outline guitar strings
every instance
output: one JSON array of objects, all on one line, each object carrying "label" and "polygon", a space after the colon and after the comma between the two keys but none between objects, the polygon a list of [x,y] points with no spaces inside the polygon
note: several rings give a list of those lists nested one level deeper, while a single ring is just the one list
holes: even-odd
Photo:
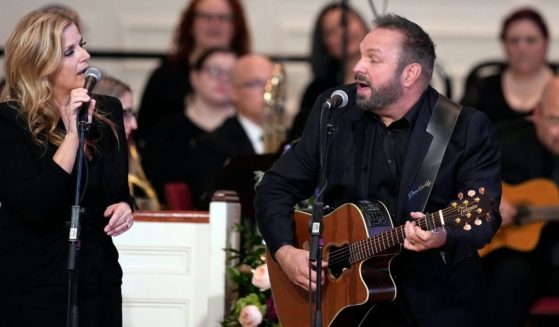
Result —
[{"label": "guitar strings", "polygon": [[[373,255],[377,254],[391,247],[391,240],[394,245],[403,243],[404,236],[403,234],[404,226],[401,225],[393,229],[385,231],[373,236],[356,242],[341,249],[332,251],[328,260],[329,264],[336,264],[347,261],[351,264],[360,261],[358,254]],[[428,214],[426,218],[417,221],[420,227],[427,227],[427,219],[428,217],[432,218],[433,214]],[[445,221],[452,220],[461,215],[454,215],[456,216],[449,215],[444,218]],[[347,256],[350,251],[357,257],[355,260],[351,260],[351,255]],[[382,249],[382,246],[387,245],[386,248]],[[394,242],[395,238],[399,243]],[[378,242],[378,248],[377,250],[377,244]]]},{"label": "guitar strings", "polygon": [[[403,228],[403,224],[392,230],[385,231],[372,237],[359,241],[342,249],[333,251],[328,260],[330,264],[337,264],[341,262],[349,261],[350,264],[361,261],[368,256],[379,254],[395,245],[402,243],[404,239]],[[419,222],[420,227],[427,227],[427,219],[425,218]],[[450,215],[444,218],[445,221],[451,220],[457,217],[461,217],[459,214],[454,216]],[[350,255],[348,261],[348,253],[351,249],[354,256]],[[365,258],[360,258],[365,254]]]},{"label": "guitar strings", "polygon": [[[329,264],[337,264],[345,262],[352,264],[363,260],[362,255],[371,256],[382,252],[394,246],[403,242],[405,237],[403,233],[404,229],[404,224],[393,229],[387,230],[339,249],[332,251],[328,259]],[[443,219],[446,223],[450,221],[464,216],[456,212],[460,209],[466,208],[460,205],[456,207],[448,207],[442,210],[443,215]],[[434,226],[441,227],[440,220],[433,217],[439,212],[427,214],[425,218],[424,217],[415,221],[422,229],[429,228],[428,219],[432,221]],[[470,216],[468,220],[473,219]]]}]

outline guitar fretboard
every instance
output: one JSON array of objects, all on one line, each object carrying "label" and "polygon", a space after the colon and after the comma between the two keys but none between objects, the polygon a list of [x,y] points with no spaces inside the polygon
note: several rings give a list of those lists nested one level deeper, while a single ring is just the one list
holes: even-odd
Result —
[{"label": "guitar fretboard", "polygon": [[[387,230],[376,235],[349,245],[350,252],[349,257],[349,263],[354,264],[374,256],[403,243],[405,238],[404,225]],[[425,218],[414,220],[421,229],[430,231],[443,226],[451,221],[457,224],[461,224],[462,217],[470,218],[473,210],[478,210],[477,204],[472,206],[464,205],[457,205],[456,203],[438,212],[426,214]],[[474,224],[478,225],[481,224],[481,220],[477,217]],[[468,230],[471,228],[467,222],[463,227]]]},{"label": "guitar fretboard", "polygon": [[559,220],[559,206],[555,205],[550,205],[548,206],[532,206],[520,207],[521,214],[520,221],[526,223],[533,221],[544,221]]}]

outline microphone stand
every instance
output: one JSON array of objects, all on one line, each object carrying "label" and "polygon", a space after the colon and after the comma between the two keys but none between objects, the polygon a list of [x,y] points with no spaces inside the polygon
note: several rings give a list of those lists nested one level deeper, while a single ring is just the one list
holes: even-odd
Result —
[{"label": "microphone stand", "polygon": [[322,312],[321,308],[322,286],[322,253],[323,241],[321,237],[323,229],[324,204],[323,199],[323,194],[327,184],[326,174],[327,170],[328,147],[330,138],[334,131],[334,127],[329,121],[333,110],[329,110],[328,117],[326,121],[326,133],[324,133],[324,112],[328,106],[323,105],[321,109],[319,135],[321,136],[320,153],[319,191],[313,207],[312,220],[309,224],[309,230],[311,242],[309,257],[309,265],[312,266],[311,262],[315,262],[317,278],[316,281],[315,302],[314,327],[322,327]]},{"label": "microphone stand", "polygon": [[87,128],[87,114],[83,120],[80,114],[78,120],[79,142],[77,157],[77,168],[76,185],[74,203],[72,209],[69,236],[68,267],[69,276],[68,281],[67,323],[66,327],[78,327],[79,322],[78,290],[78,261],[80,246],[80,224],[81,214],[85,211],[80,205],[81,186],[82,178],[84,154],[85,136]]}]

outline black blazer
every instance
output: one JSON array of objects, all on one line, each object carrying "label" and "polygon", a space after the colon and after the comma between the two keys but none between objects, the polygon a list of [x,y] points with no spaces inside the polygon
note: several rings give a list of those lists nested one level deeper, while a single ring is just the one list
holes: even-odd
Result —
[{"label": "black blazer", "polygon": [[[462,191],[484,187],[496,201],[493,220],[467,232],[456,226],[447,225],[448,240],[444,249],[445,261],[438,250],[433,250],[417,253],[404,250],[392,263],[391,271],[399,291],[397,296],[405,298],[420,324],[426,326],[471,326],[487,324],[489,316],[485,279],[482,271],[477,249],[488,243],[500,224],[500,217],[497,211],[501,193],[500,170],[500,154],[491,123],[484,114],[472,108],[467,107],[462,109],[429,198],[425,211],[430,212],[444,208]],[[295,203],[312,195],[318,181],[318,151],[320,106],[333,93],[331,89],[319,95],[300,141],[281,157],[265,175],[257,190],[256,199],[256,215],[258,225],[272,254],[283,245],[293,243],[292,219],[291,214]],[[330,143],[327,178],[328,186],[324,195],[325,204],[335,207],[345,203],[363,199],[375,199],[375,195],[367,192],[368,172],[363,172],[356,157],[356,145],[363,143],[356,131],[363,114],[356,106],[355,99],[356,88],[354,84],[340,87],[351,96],[346,108],[334,110],[331,115],[335,131]],[[409,212],[403,212],[406,196],[413,188],[413,181],[430,144],[432,137],[425,130],[439,94],[430,87],[422,99],[423,103],[409,137],[399,190],[395,225],[399,225],[409,218]]]}]

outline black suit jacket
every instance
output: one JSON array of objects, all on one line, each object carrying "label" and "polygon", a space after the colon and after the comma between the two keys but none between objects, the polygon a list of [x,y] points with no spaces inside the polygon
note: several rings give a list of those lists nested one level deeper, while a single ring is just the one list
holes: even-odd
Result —
[{"label": "black suit jacket", "polygon": [[[488,303],[485,280],[481,267],[477,249],[488,243],[500,224],[500,217],[497,211],[501,193],[499,148],[490,122],[484,114],[472,108],[467,107],[462,109],[429,198],[425,212],[431,212],[444,208],[457,196],[458,192],[485,187],[489,195],[496,199],[492,220],[467,233],[458,226],[447,225],[448,240],[444,248],[416,253],[405,250],[392,262],[391,271],[398,288],[398,296],[408,302],[417,320],[424,326],[469,326],[486,325],[489,320]],[[317,100],[300,141],[281,157],[265,175],[257,190],[256,199],[256,215],[258,225],[272,254],[284,244],[293,244],[292,216],[293,206],[297,201],[310,197],[317,185],[319,173],[318,157],[320,105],[326,101],[333,90],[327,90]],[[370,193],[366,185],[371,173],[362,169],[363,159],[357,156],[369,140],[362,140],[360,130],[364,117],[362,111],[356,107],[355,98],[356,88],[354,84],[341,87],[351,96],[347,108],[337,109],[331,112],[335,131],[330,143],[327,178],[328,184],[324,194],[325,204],[335,207],[345,203],[363,199],[376,199],[376,195]],[[406,197],[416,184],[414,180],[432,139],[425,130],[439,94],[430,87],[422,98],[423,104],[411,131],[404,160],[398,199],[395,225],[399,225],[409,218],[409,212],[403,212]]]}]

